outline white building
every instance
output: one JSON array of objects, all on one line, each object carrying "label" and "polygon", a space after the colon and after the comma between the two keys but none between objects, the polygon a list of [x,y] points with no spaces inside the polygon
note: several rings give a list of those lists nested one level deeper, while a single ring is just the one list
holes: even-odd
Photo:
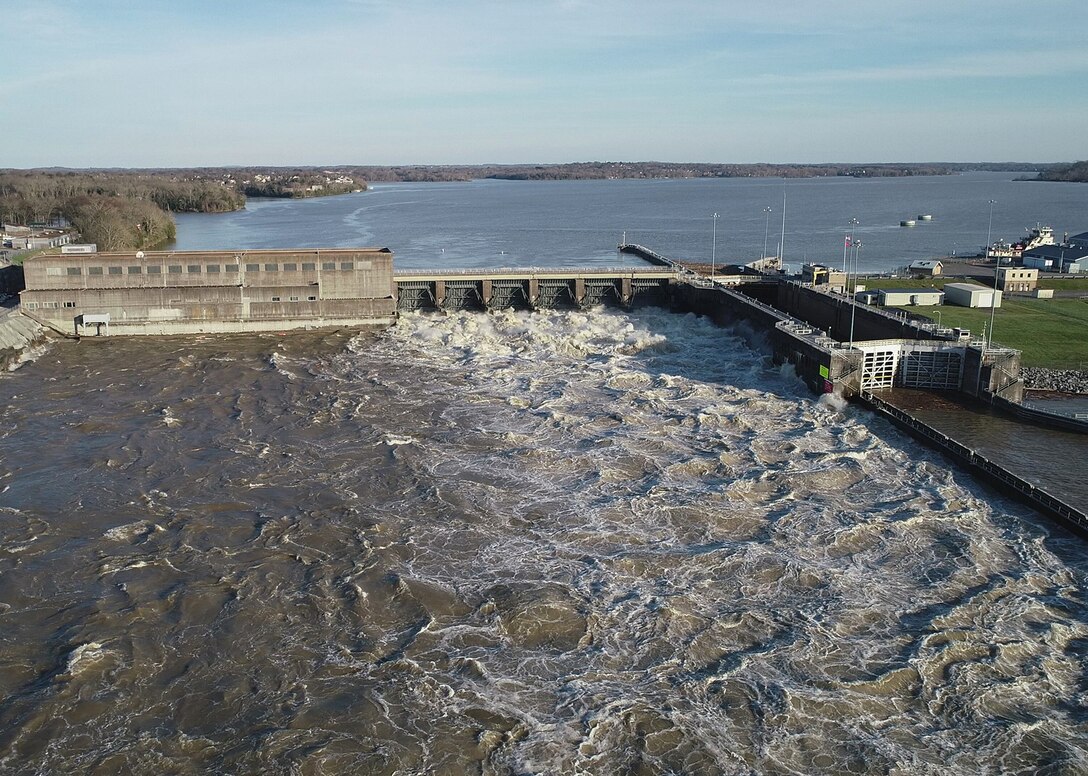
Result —
[{"label": "white building", "polygon": [[61,254],[88,254],[97,252],[97,244],[89,243],[79,244],[73,243],[71,244],[63,245],[61,248]]},{"label": "white building", "polygon": [[942,304],[944,293],[937,289],[883,289],[875,291],[877,303],[884,306],[933,306]]},{"label": "white building", "polygon": [[949,283],[944,286],[945,299],[946,303],[965,307],[980,308],[1001,307],[1001,291],[989,287],[971,283]]}]

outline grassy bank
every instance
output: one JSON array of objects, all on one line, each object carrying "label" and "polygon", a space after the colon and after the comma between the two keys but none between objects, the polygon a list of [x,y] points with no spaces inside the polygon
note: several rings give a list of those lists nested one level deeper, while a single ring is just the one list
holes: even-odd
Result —
[{"label": "grassy bank", "polygon": [[[935,288],[942,289],[948,283],[974,282],[983,285],[992,286],[992,279],[990,283],[980,280],[967,280],[963,278],[943,277],[919,279],[909,278],[870,278],[860,277],[857,282],[870,290],[883,289],[910,288]],[[1038,283],[1039,288],[1063,291],[1082,291],[1088,294],[1088,277],[1078,278],[1057,278],[1041,276]]]},{"label": "grassy bank", "polygon": [[[1025,300],[1006,300],[996,312],[993,338],[996,343],[1023,351],[1022,365],[1088,371],[1088,300],[1077,299]],[[979,335],[989,326],[991,310],[987,309],[967,308],[947,305],[936,308],[910,308],[912,312],[926,316],[946,327],[966,328]]]},{"label": "grassy bank", "polygon": [[[1023,351],[1023,365],[1059,369],[1076,369],[1088,372],[1088,299],[1072,298],[1039,299],[1007,296],[996,314],[993,340],[997,343]],[[902,308],[912,313],[928,317],[946,327],[969,328],[973,334],[980,336],[989,327],[990,309],[964,308],[952,305],[937,307],[914,307]],[[858,283],[870,289],[907,288],[943,288],[946,283],[965,282],[957,278],[896,279],[888,278],[860,278]],[[1045,278],[1040,278],[1040,287],[1063,291],[1088,291],[1088,278]]]}]

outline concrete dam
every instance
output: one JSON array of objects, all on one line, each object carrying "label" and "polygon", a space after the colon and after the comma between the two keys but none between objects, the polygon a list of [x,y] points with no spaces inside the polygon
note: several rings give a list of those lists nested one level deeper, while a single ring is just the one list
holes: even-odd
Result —
[{"label": "concrete dam", "polygon": [[[654,306],[702,315],[722,325],[739,324],[780,363],[790,363],[812,391],[852,397],[1079,532],[1088,534],[1088,516],[885,403],[876,394],[893,386],[952,392],[1018,411],[1023,392],[1019,352],[974,340],[773,274],[750,272],[705,278],[642,246],[621,246],[647,262],[642,267],[394,271],[392,252],[384,248],[42,255],[27,261],[21,302],[23,315],[66,336],[238,332],[348,326],[390,326],[401,313],[420,310],[583,309],[604,305],[625,309]],[[12,329],[16,314],[2,325]]]},{"label": "concrete dam", "polygon": [[427,309],[448,310],[537,309],[567,308],[579,309],[602,305],[629,307],[649,305],[668,306],[672,298],[672,287],[677,280],[676,271],[666,268],[563,269],[448,271],[425,270],[396,272],[393,278],[398,312]]}]

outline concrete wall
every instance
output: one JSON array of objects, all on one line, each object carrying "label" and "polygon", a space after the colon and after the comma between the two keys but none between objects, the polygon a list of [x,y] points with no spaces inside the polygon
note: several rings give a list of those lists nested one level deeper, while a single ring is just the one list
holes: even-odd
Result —
[{"label": "concrete wall", "polygon": [[1021,357],[1020,351],[1006,350],[984,350],[976,345],[965,348],[963,379],[961,387],[962,392],[983,400],[988,400],[994,396],[1018,403],[1023,400],[1024,386],[1019,376]]},{"label": "concrete wall", "polygon": [[805,324],[747,295],[728,289],[678,284],[674,290],[674,305],[681,310],[704,315],[720,325],[748,324],[752,344],[761,347],[769,347],[776,362],[793,364],[799,377],[816,393],[837,391],[849,394],[856,392],[857,368],[861,353],[831,347],[822,341],[821,332],[809,329]]},{"label": "concrete wall", "polygon": [[775,307],[826,331],[837,340],[847,343],[850,339],[851,317],[853,313],[853,340],[910,339],[929,338],[933,336],[907,321],[880,310],[873,309],[861,304],[852,306],[850,300],[845,297],[823,293],[796,283],[782,282],[771,288],[753,288],[746,286],[740,289],[745,293],[759,294],[759,299],[773,294]]},{"label": "concrete wall", "polygon": [[34,258],[25,264],[27,289],[20,295],[24,307],[62,332],[75,332],[75,319],[82,314],[110,314],[112,334],[251,330],[257,322],[290,325],[335,325],[333,321],[389,324],[396,316],[391,253],[385,249],[229,251],[225,252],[170,252],[48,255]]}]

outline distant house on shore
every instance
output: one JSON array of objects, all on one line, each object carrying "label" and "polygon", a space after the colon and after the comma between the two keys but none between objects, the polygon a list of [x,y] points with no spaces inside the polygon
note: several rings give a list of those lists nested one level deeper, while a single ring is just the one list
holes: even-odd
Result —
[{"label": "distant house on shore", "polygon": [[941,275],[943,271],[943,263],[939,260],[927,259],[925,260],[917,260],[911,263],[908,267],[910,274],[916,277],[929,277]]}]

